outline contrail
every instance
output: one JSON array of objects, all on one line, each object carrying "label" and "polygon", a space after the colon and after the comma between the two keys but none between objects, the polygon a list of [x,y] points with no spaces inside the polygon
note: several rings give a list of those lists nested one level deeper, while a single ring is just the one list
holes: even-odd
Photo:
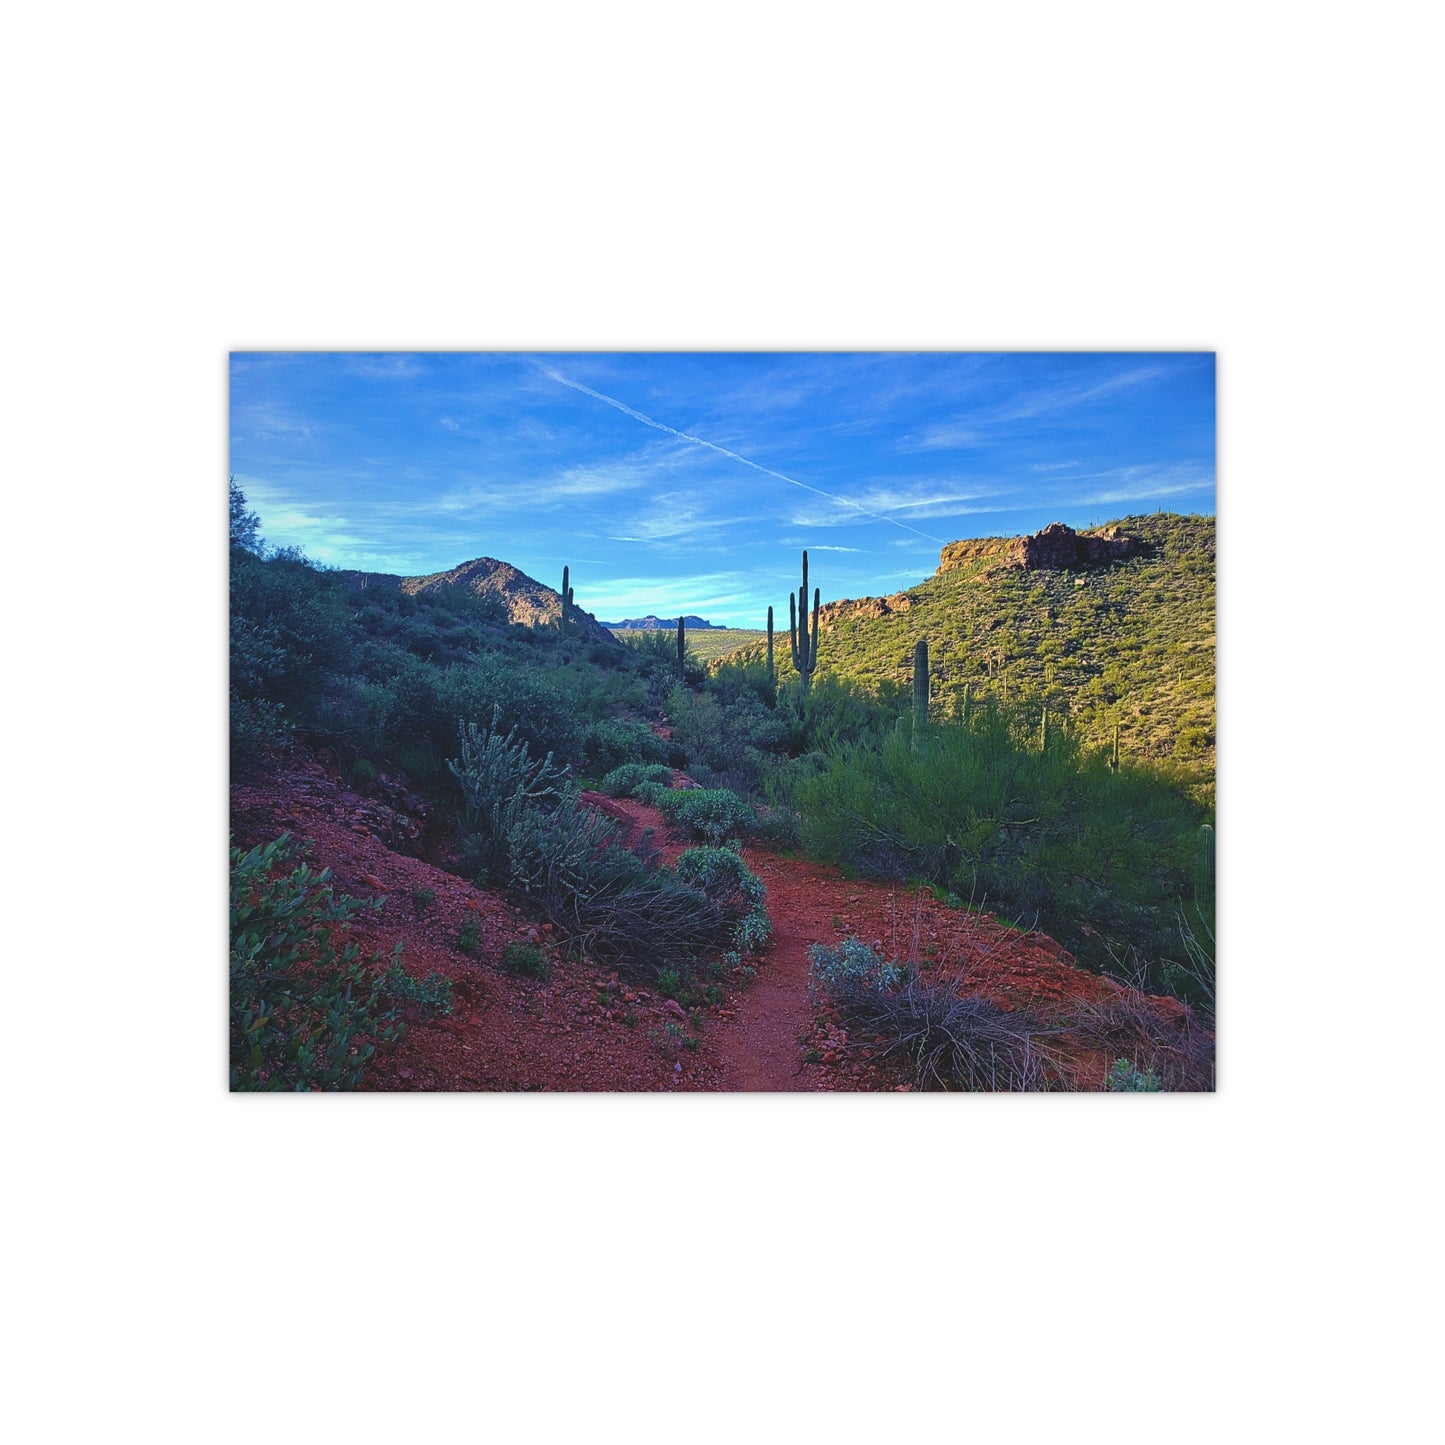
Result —
[{"label": "contrail", "polygon": [[717,444],[659,422],[622,402],[570,379],[553,369],[545,366],[541,368],[548,377],[558,383],[587,395],[620,411],[649,427],[674,436],[689,443],[705,447],[764,474],[844,506],[850,507],[869,518],[893,525],[940,545],[940,539],[886,515],[874,512],[847,498],[833,494],[775,471]]}]

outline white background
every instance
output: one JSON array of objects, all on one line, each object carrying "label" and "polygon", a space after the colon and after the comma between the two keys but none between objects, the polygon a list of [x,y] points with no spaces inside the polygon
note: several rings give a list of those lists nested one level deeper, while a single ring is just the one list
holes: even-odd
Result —
[{"label": "white background", "polygon": [[[7,1002],[9,1414],[28,1441],[596,1440],[1339,1440],[1424,1438],[1428,1331],[1438,1317],[1438,1197],[1427,1180],[1438,1044],[1438,415],[1438,83],[1422,6],[1088,4],[345,6],[291,3],[35,7],[8,20],[3,67],[6,280]],[[254,348],[678,348],[1201,349],[1219,352],[1221,1074],[1217,1097],[908,1098],[229,1098],[224,1078],[226,352]]]}]

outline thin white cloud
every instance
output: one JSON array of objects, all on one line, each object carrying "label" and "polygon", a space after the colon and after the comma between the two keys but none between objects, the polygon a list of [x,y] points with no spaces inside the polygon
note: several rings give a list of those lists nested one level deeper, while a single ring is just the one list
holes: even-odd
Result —
[{"label": "thin white cloud", "polygon": [[900,445],[903,450],[959,449],[981,445],[990,439],[990,431],[1000,426],[1070,409],[1145,385],[1168,374],[1169,367],[1159,364],[1146,364],[1125,370],[1099,380],[1041,387],[1026,391],[1005,402],[980,407],[978,411],[933,425],[920,433],[904,437]]},{"label": "thin white cloud", "polygon": [[461,424],[455,419],[449,416],[439,417],[439,424],[443,427],[453,432],[460,432],[461,428]]},{"label": "thin white cloud", "polygon": [[659,422],[622,402],[566,377],[553,368],[543,367],[544,374],[557,383],[592,397],[620,411],[647,426],[694,445],[706,448],[762,473],[828,500],[841,507],[852,509],[861,515],[912,531],[918,530],[905,523],[871,512],[859,503],[778,472],[717,444]]},{"label": "thin white cloud", "polygon": [[1077,460],[1071,460],[1063,462],[1034,464],[1030,467],[1032,471],[1038,473],[1045,473],[1069,469],[1075,467],[1079,464]]},{"label": "thin white cloud", "polygon": [[394,380],[423,375],[425,369],[413,356],[402,354],[358,354],[346,356],[346,369],[353,374],[367,379]]},{"label": "thin white cloud", "polygon": [[[862,493],[863,503],[869,513],[885,520],[897,520],[889,514],[906,510],[912,518],[941,517],[1007,510],[1008,506],[997,503],[977,504],[1002,495],[995,486],[969,486],[952,483],[929,481],[905,485],[874,485]],[[843,509],[804,505],[794,509],[789,519],[792,526],[809,527],[849,525],[858,522],[856,514]],[[941,540],[910,526],[910,530],[926,541],[941,545]]]},{"label": "thin white cloud", "polygon": [[1212,492],[1215,485],[1214,470],[1197,463],[1165,463],[1136,465],[1093,473],[1070,481],[1103,481],[1107,484],[1100,489],[1067,498],[1073,505],[1114,504],[1151,500],[1203,492]]},{"label": "thin white cloud", "polygon": [[710,517],[704,514],[701,501],[689,495],[668,493],[649,498],[647,510],[623,523],[625,531],[616,536],[615,540],[642,542],[659,541],[748,525],[750,519],[745,516]]},{"label": "thin white cloud", "polygon": [[278,407],[271,405],[260,405],[244,409],[240,418],[242,426],[257,441],[276,441],[311,440],[312,434],[310,425]]},{"label": "thin white cloud", "polygon": [[1073,407],[1146,384],[1167,374],[1168,368],[1157,364],[1149,364],[1118,373],[1095,382],[1042,388],[1026,394],[996,411],[991,418],[996,421],[1010,421],[1026,419]]},{"label": "thin white cloud", "polygon": [[932,427],[917,435],[904,438],[905,449],[925,450],[940,449],[962,449],[984,445],[988,439],[986,433],[973,426],[956,423],[950,423]]},{"label": "thin white cloud", "polygon": [[428,509],[450,514],[533,510],[618,494],[656,483],[658,476],[656,466],[629,461],[569,467],[552,475],[520,484],[514,479],[483,479],[448,492],[426,505]]}]

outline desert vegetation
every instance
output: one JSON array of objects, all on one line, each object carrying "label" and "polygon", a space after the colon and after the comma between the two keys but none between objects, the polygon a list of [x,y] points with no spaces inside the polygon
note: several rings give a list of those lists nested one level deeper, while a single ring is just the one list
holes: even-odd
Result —
[{"label": "desert vegetation", "polygon": [[[231,493],[231,739],[234,776],[264,775],[290,754],[323,752],[361,793],[381,778],[402,778],[432,831],[408,845],[441,857],[458,878],[511,900],[557,945],[553,956],[612,969],[618,987],[673,1000],[687,1016],[666,1022],[695,1045],[703,1009],[723,1007],[724,980],[746,980],[765,959],[772,932],[767,888],[749,858],[832,865],[861,884],[927,889],[959,917],[995,917],[1058,940],[1080,967],[1124,985],[1114,1001],[1068,1012],[983,997],[964,971],[942,972],[855,940],[817,937],[810,974],[814,1005],[847,1019],[918,1087],[1031,1089],[1079,1086],[1065,1060],[1083,1047],[1110,1061],[1092,1087],[1131,1092],[1208,1087],[1213,998],[1212,650],[1212,523],[1198,518],[1125,519],[1150,538],[1149,555],[1083,578],[954,571],[913,590],[910,610],[872,619],[843,613],[831,624],[804,565],[787,638],[755,647],[705,665],[688,637],[655,630],[608,642],[584,632],[568,576],[552,624],[512,622],[502,599],[457,588],[387,588],[266,548],[242,495]],[[444,979],[416,976],[398,956],[363,955],[346,936],[363,903],[334,893],[289,836],[232,852],[232,1081],[235,1088],[357,1088],[377,1051],[395,1047],[408,1023],[446,1014]],[[531,941],[508,945],[495,967],[522,987],[543,987],[553,966]],[[1176,1000],[1188,1021],[1184,1046],[1141,1006],[1116,1002],[1145,994]],[[459,953],[480,958],[483,937],[473,923],[456,936]],[[624,808],[641,805],[657,825],[638,834]],[[434,889],[416,891],[415,916],[435,911]]]}]

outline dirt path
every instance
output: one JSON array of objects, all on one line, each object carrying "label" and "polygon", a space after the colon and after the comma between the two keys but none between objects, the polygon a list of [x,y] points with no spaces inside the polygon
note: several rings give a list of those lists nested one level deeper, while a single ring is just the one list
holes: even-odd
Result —
[{"label": "dirt path", "polygon": [[[289,831],[311,841],[314,866],[331,868],[339,890],[381,904],[354,924],[357,941],[384,957],[402,940],[408,970],[420,978],[435,969],[453,981],[456,1004],[452,1017],[415,1025],[397,1050],[377,1057],[365,1086],[372,1089],[771,1092],[880,1091],[907,1087],[910,1071],[881,1038],[848,1038],[845,1020],[808,997],[810,947],[855,936],[879,951],[1006,1007],[1139,1000],[1130,991],[1079,969],[1055,940],[1002,925],[993,916],[951,909],[930,896],[887,884],[847,879],[830,865],[746,847],[746,865],[764,882],[773,936],[766,953],[726,977],[726,1000],[696,1012],[685,1048],[667,1031],[687,1018],[672,1001],[605,968],[571,959],[547,927],[528,920],[512,903],[412,854],[394,851],[397,836],[419,836],[414,809],[399,811],[343,786],[333,764],[304,760],[274,779],[232,788],[232,834],[242,848]],[[693,844],[639,801],[588,796],[589,803],[626,825],[632,842],[648,827],[667,862]],[[548,979],[510,976],[500,964],[513,943],[533,943],[551,960]],[[1172,1000],[1148,1000],[1155,1012],[1182,1011]]]},{"label": "dirt path", "polygon": [[[762,957],[751,960],[757,975],[708,1016],[699,1056],[678,1082],[683,1089],[765,1092],[872,1091],[903,1088],[910,1073],[904,1061],[884,1054],[885,1040],[849,1039],[843,1019],[809,997],[810,947],[855,936],[889,958],[911,962],[925,974],[966,978],[968,988],[1007,1006],[1097,998],[1116,987],[1078,968],[1056,940],[1001,924],[995,916],[952,909],[929,894],[891,884],[846,878],[832,865],[745,846],[743,860],[765,885],[773,939]],[[668,863],[693,844],[653,808],[637,800],[587,795],[587,800],[627,827],[630,842],[648,827]]]},{"label": "dirt path", "polygon": [[745,850],[744,859],[768,890],[768,912],[774,928],[772,943],[758,977],[744,990],[736,1004],[734,1017],[719,1022],[708,1031],[718,1050],[723,1089],[738,1091],[805,1091],[817,1088],[816,1071],[804,1066],[801,1037],[818,1011],[810,1005],[807,986],[810,945],[833,935],[831,920],[821,914],[823,894],[808,890],[809,865],[801,875],[796,861]]}]

